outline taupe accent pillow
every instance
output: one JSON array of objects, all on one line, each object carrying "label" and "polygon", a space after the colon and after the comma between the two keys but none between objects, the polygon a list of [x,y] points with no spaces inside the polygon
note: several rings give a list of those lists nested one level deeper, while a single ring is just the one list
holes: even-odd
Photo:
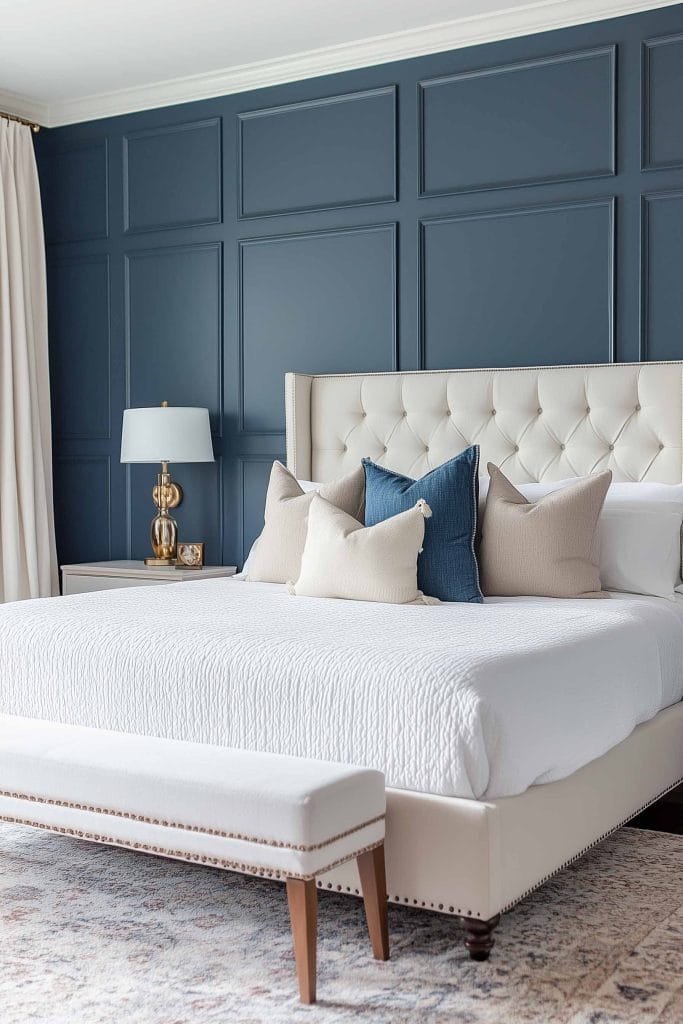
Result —
[{"label": "taupe accent pillow", "polygon": [[598,520],[612,477],[611,470],[580,479],[533,502],[528,501],[494,464],[489,463],[488,470],[491,479],[484,513],[479,554],[480,576],[483,593],[488,596],[536,596],[570,598],[603,597],[599,572]]},{"label": "taupe accent pillow", "polygon": [[[275,461],[272,467],[266,499],[264,527],[250,555],[247,579],[251,581],[285,583],[298,578],[306,538],[309,509],[316,492],[304,493],[296,479],[282,463]],[[353,472],[335,481],[322,485],[319,492],[322,497],[354,518],[362,521],[364,516],[364,469],[360,466]]]}]

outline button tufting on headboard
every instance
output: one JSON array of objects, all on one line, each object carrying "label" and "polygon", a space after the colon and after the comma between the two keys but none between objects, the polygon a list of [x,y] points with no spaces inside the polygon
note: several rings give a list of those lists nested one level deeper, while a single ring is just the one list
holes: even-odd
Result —
[{"label": "button tufting on headboard", "polygon": [[579,366],[311,376],[288,374],[286,382],[287,439],[288,465],[301,479],[330,480],[354,468],[364,455],[407,475],[418,477],[474,443],[480,444],[483,467],[488,460],[501,466],[514,482],[555,480],[611,468],[616,479],[682,483],[683,362]]}]

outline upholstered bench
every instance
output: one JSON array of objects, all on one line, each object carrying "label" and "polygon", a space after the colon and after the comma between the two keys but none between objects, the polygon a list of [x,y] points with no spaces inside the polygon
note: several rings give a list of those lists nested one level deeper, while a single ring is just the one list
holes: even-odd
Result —
[{"label": "upholstered bench", "polygon": [[340,863],[357,858],[373,952],[377,959],[388,959],[387,907],[383,849],[385,804],[384,778],[380,772],[330,763],[65,725],[11,716],[0,716],[0,820],[29,825],[90,840],[173,858],[286,881],[301,1001],[314,1003],[316,988],[317,875]]}]

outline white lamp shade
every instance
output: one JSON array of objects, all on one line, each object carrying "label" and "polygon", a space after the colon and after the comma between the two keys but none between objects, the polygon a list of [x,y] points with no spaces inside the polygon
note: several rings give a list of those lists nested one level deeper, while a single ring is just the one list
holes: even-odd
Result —
[{"label": "white lamp shade", "polygon": [[121,463],[150,463],[163,462],[182,463],[214,461],[208,410],[204,408],[180,407],[131,408],[124,411],[121,450]]}]

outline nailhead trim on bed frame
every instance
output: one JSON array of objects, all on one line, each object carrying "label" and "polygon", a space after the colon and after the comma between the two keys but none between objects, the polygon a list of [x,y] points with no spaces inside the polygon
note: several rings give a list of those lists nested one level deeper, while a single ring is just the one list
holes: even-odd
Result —
[{"label": "nailhead trim on bed frame", "polygon": [[50,832],[136,851],[140,851],[190,863],[196,863],[272,879],[283,880],[291,878],[307,881],[315,879],[320,874],[324,873],[382,845],[383,839],[365,846],[320,868],[315,875],[268,869],[243,862],[180,851],[138,842],[127,842],[120,839],[76,829],[47,824],[14,816],[0,815],[0,821],[8,823],[28,826]]},{"label": "nailhead trim on bed frame", "polygon": [[124,811],[115,810],[68,801],[0,790],[0,797],[4,797],[54,806],[97,813],[119,818],[201,834],[245,841],[275,848],[288,849],[300,852],[313,852],[321,849],[364,828],[383,820],[385,815],[378,816],[350,829],[335,835],[320,843],[311,845],[294,845],[283,842],[236,833],[232,833],[209,828],[153,818]]},{"label": "nailhead trim on bed frame", "polygon": [[[507,912],[550,879],[574,862],[599,843],[611,835],[668,793],[683,783],[683,776],[663,790],[657,795],[635,810],[578,852],[502,908],[498,913],[503,913]],[[437,910],[444,913],[456,916],[481,918],[481,913],[473,914],[471,910],[465,910],[461,907],[447,906],[442,903],[437,903],[418,900],[408,896],[394,895],[388,894],[389,902],[406,905],[411,904],[416,907]],[[360,894],[358,889],[353,890],[349,887],[336,886],[336,891]],[[332,883],[327,883],[326,888],[331,889],[335,888]],[[318,887],[323,887],[323,883],[318,882]]]},{"label": "nailhead trim on bed frame", "polygon": [[503,907],[501,913],[507,912],[519,902],[561,871],[576,861],[587,852],[656,802],[683,782],[683,776],[640,807],[635,811],[624,818],[611,828],[603,833],[596,839],[563,863],[556,869],[544,877],[514,900]]},{"label": "nailhead trim on bed frame", "polygon": [[[505,913],[551,878],[577,860],[592,848],[615,832],[624,825],[675,788],[683,783],[682,777],[634,811],[562,864],[552,872],[545,876],[532,887],[526,890],[517,898],[504,906],[499,913]],[[388,894],[388,901],[396,904],[411,905],[419,908],[432,909],[446,914],[463,917],[472,917],[481,918],[481,913],[473,914],[471,910],[466,911],[462,908],[451,905],[447,907],[442,903],[435,903],[404,896]],[[317,887],[360,895],[359,889],[317,881]]]}]

